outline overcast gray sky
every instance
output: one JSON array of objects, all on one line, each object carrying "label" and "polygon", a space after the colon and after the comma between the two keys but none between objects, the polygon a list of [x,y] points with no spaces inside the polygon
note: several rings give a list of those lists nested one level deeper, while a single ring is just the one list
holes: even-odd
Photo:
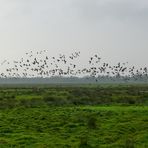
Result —
[{"label": "overcast gray sky", "polygon": [[128,61],[134,64],[145,66],[148,62],[148,0],[0,0],[0,60],[6,59],[16,59],[24,55],[24,53],[30,50],[37,50],[48,49],[51,56],[60,53],[71,53],[75,49],[81,52],[82,59],[96,52],[99,52],[105,60],[112,62],[124,61]]}]

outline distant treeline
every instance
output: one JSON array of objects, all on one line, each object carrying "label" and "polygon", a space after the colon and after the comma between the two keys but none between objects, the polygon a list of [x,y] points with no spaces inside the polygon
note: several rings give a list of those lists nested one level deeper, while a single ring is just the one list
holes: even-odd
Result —
[{"label": "distant treeline", "polygon": [[61,84],[59,83],[66,84],[88,84],[93,83],[91,84],[105,83],[148,83],[148,81],[147,77],[137,77],[139,76],[131,77],[121,77],[123,76],[117,77],[102,76],[95,78],[97,77],[66,77],[52,76],[54,77],[44,78],[37,77],[35,78],[0,78],[0,84]]},{"label": "distant treeline", "polygon": [[36,86],[32,87],[8,88],[1,87],[0,90],[0,109],[3,108],[13,108],[18,106],[31,107],[35,107],[45,105],[148,105],[148,85],[105,85],[88,86],[85,87],[81,86],[76,86],[76,87],[71,85],[71,87],[62,85],[64,86],[62,87],[53,86],[49,87],[40,87]]}]

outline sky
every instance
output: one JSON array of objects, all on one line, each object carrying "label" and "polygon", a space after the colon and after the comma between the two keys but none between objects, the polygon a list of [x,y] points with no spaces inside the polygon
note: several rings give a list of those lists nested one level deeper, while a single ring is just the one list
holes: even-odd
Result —
[{"label": "sky", "polygon": [[148,0],[75,0],[0,0],[0,61],[7,59],[17,59],[21,57],[30,50],[37,51],[45,49],[48,50],[48,55],[51,56],[61,53],[71,53],[75,51],[81,51],[82,63],[85,63],[86,58],[95,53],[100,53],[103,60],[112,63],[119,62],[119,61],[123,62],[127,61],[138,66],[147,66],[148,60],[148,26]]}]

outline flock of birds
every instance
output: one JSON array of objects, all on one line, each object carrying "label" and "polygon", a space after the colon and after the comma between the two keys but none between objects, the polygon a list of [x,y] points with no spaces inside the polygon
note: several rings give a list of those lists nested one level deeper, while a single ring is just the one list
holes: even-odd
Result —
[{"label": "flock of birds", "polygon": [[134,80],[138,80],[140,78],[144,78],[142,77],[148,78],[148,68],[146,67],[142,67],[138,69],[134,66],[128,66],[128,62],[123,63],[119,62],[115,65],[110,65],[109,63],[105,62],[101,62],[101,58],[99,54],[95,54],[88,59],[88,62],[86,67],[79,68],[81,64],[82,63],[77,64],[79,60],[80,56],[80,52],[76,51],[69,55],[68,56],[64,54],[59,54],[58,57],[52,56],[54,57],[49,57],[47,53],[47,50],[44,50],[36,52],[31,51],[26,53],[26,55],[22,58],[18,60],[15,60],[11,62],[7,60],[5,60],[0,64],[6,67],[4,72],[0,73],[0,77],[3,78],[14,78],[43,77],[61,76],[68,77],[73,76],[78,77],[80,76],[88,78],[90,77],[94,77],[96,81],[98,81],[100,77],[107,77],[112,80],[116,78],[121,78],[126,81],[132,79],[130,78],[134,78]]}]

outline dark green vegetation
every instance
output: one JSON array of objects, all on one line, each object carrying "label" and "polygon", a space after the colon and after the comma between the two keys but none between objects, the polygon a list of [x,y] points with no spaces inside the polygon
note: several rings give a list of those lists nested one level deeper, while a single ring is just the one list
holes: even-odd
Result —
[{"label": "dark green vegetation", "polygon": [[92,85],[93,86],[48,86],[44,87],[40,86],[24,87],[1,87],[0,90],[0,148],[9,147],[50,148],[102,148],[148,148],[148,142],[148,85],[114,85],[112,86],[108,85],[96,86]]},{"label": "dark green vegetation", "polygon": [[37,107],[43,105],[58,105],[56,106],[65,105],[148,105],[148,85],[101,85],[103,86],[95,85],[89,85],[91,86],[86,85],[78,86],[79,85],[74,86],[70,85],[60,86],[59,85],[55,86],[48,86],[44,87],[42,86],[38,87],[34,85],[35,86],[29,87],[25,86],[21,88],[19,87],[1,87],[0,90],[0,108],[10,108],[23,106],[24,107]]}]

